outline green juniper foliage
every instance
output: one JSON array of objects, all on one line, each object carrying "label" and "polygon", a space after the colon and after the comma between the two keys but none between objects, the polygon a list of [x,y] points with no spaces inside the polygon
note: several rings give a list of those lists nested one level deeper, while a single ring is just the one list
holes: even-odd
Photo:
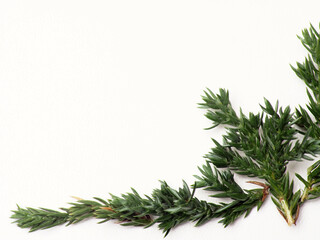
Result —
[{"label": "green juniper foliage", "polygon": [[[309,200],[320,197],[320,161],[315,162],[308,168],[306,179],[299,175],[294,175],[304,184],[304,189],[294,192],[294,182],[287,171],[287,166],[290,161],[312,161],[320,152],[320,41],[319,32],[311,25],[310,29],[303,30],[300,40],[309,53],[303,63],[297,63],[296,67],[291,66],[298,77],[306,83],[309,102],[306,107],[299,106],[294,112],[288,107],[279,107],[278,101],[274,106],[266,99],[261,107],[261,113],[244,115],[241,109],[239,114],[234,110],[229,99],[229,92],[221,88],[217,94],[208,89],[204,92],[203,101],[199,106],[206,110],[206,116],[212,123],[211,129],[221,125],[225,128],[226,132],[222,137],[222,143],[212,139],[214,145],[209,153],[205,155],[206,163],[199,168],[199,173],[194,184],[190,186],[184,181],[182,187],[177,190],[172,188],[164,181],[149,195],[140,196],[134,189],[129,193],[118,196],[111,195],[111,199],[105,200],[96,197],[92,200],[77,199],[69,208],[62,208],[58,211],[42,208],[19,208],[13,211],[12,217],[20,228],[28,228],[32,231],[49,228],[63,224],[69,225],[90,218],[97,218],[101,223],[110,220],[116,220],[122,225],[126,225],[149,227],[155,224],[167,235],[173,227],[187,221],[193,221],[198,226],[212,219],[218,219],[224,226],[228,226],[241,216],[247,216],[253,208],[259,209],[270,192],[271,197],[277,209],[289,225],[295,224],[299,215],[300,206]],[[235,181],[234,174],[244,175],[251,179],[248,183],[258,185],[255,189],[244,189]],[[210,192],[210,197],[223,200],[217,203],[200,200],[193,194],[200,188]]]}]

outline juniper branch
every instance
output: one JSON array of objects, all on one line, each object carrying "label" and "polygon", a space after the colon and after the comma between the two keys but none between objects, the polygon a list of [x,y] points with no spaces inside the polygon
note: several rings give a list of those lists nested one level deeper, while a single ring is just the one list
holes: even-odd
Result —
[{"label": "juniper branch", "polygon": [[[298,37],[303,45],[309,53],[302,64],[297,61],[297,67],[291,66],[296,74],[307,86],[307,94],[309,101],[307,105],[307,110],[300,106],[296,110],[297,123],[302,130],[314,138],[315,141],[320,139],[320,129],[319,125],[320,121],[320,37],[319,33],[312,24],[311,24],[309,29],[304,29],[301,36]],[[320,178],[320,162],[318,161],[310,166],[307,171],[307,179],[305,179],[298,174],[296,176],[305,186],[300,200],[300,204],[304,203],[307,200],[320,197],[320,188],[319,184]]]},{"label": "juniper branch", "polygon": [[[213,219],[219,219],[226,227],[242,215],[247,216],[255,206],[259,209],[270,191],[274,203],[289,225],[295,224],[299,215],[300,206],[309,200],[320,197],[320,160],[314,163],[308,168],[306,180],[298,174],[295,175],[305,186],[303,190],[294,191],[294,181],[290,179],[287,169],[288,163],[292,161],[313,160],[320,152],[320,42],[319,32],[311,25],[309,29],[303,30],[300,39],[309,54],[303,63],[298,63],[296,68],[291,66],[299,78],[304,81],[307,86],[307,96],[309,100],[306,109],[299,105],[294,114],[289,107],[281,108],[278,103],[273,106],[266,98],[259,114],[250,113],[246,115],[240,110],[239,115],[232,107],[227,90],[220,89],[218,94],[214,94],[211,90],[207,89],[204,93],[200,107],[207,110],[205,115],[213,124],[208,129],[223,125],[227,132],[222,137],[222,144],[213,138],[214,146],[205,157],[207,164],[199,168],[201,175],[195,176],[197,180],[192,191],[184,181],[183,187],[176,190],[172,188],[165,182],[161,182],[160,188],[154,190],[150,196],[141,197],[134,189],[129,193],[118,196],[111,195],[111,199],[105,200],[98,198],[91,200],[80,199],[68,208],[62,208],[58,211],[42,208],[19,208],[14,210],[12,217],[20,228],[28,228],[32,231],[48,228],[64,224],[73,224],[89,218],[99,218],[100,223],[111,220],[117,220],[123,225],[128,225],[148,227],[157,224],[164,233],[168,234],[172,228],[186,221],[195,221],[197,226]],[[234,173],[261,179],[257,181],[248,181],[263,188],[246,190],[241,188],[234,178]],[[220,199],[228,198],[228,202],[214,203],[200,200],[194,196],[196,188],[203,188],[211,193],[211,197]]]},{"label": "juniper branch", "polygon": [[215,217],[216,217],[215,211],[219,206],[215,204],[200,200],[195,197],[193,192],[184,181],[183,187],[176,190],[168,186],[167,182],[161,182],[161,187],[154,190],[151,196],[147,196],[143,199],[133,188],[131,193],[123,194],[120,198],[111,194],[111,199],[106,201],[100,198],[94,198],[94,200],[86,200],[80,199],[76,202],[72,203],[70,208],[62,208],[60,212],[58,211],[41,208],[37,209],[31,208],[24,209],[19,207],[15,210],[12,216],[19,227],[28,228],[32,231],[49,228],[66,223],[68,225],[76,223],[88,218],[96,218],[100,220],[100,223],[112,220],[118,220],[121,225],[127,226],[131,225],[148,227],[158,222],[160,229],[164,231],[167,236],[172,228],[186,221],[195,221],[197,226],[202,224]]},{"label": "juniper branch", "polygon": [[18,209],[13,211],[14,214],[10,217],[17,220],[15,221],[19,227],[24,228],[29,228],[31,233],[32,232],[41,229],[45,229],[53,227],[59,225],[64,224],[68,222],[68,218],[69,216],[67,212],[61,212],[43,208],[37,209],[31,208],[27,208],[23,209],[18,206]]},{"label": "juniper branch", "polygon": [[203,176],[195,176],[198,180],[195,186],[214,193],[211,197],[220,198],[229,198],[232,200],[230,203],[226,203],[222,202],[217,206],[217,210],[215,212],[216,216],[222,218],[219,222],[227,226],[235,221],[239,217],[242,215],[248,216],[252,209],[255,207],[259,210],[269,192],[268,191],[269,187],[266,184],[254,181],[249,181],[249,182],[260,186],[264,188],[247,190],[243,189],[238,185],[234,179],[234,175],[230,170],[226,170],[221,172],[218,169],[214,168],[214,172],[209,162],[207,165],[203,165],[202,168],[198,167],[202,175]]},{"label": "juniper branch", "polygon": [[[289,183],[289,176],[286,172],[288,163],[293,160],[299,161],[304,160],[312,160],[309,155],[315,155],[319,153],[319,141],[310,137],[310,130],[307,131],[302,139],[298,139],[299,131],[296,126],[296,120],[289,107],[283,108],[276,103],[275,107],[265,98],[265,106],[261,105],[262,113],[254,114],[250,112],[248,117],[244,115],[241,110],[239,116],[232,126],[226,127],[227,132],[223,137],[223,145],[214,140],[215,146],[207,156],[208,162],[219,168],[227,168],[239,174],[251,177],[257,177],[264,180],[271,189],[276,204],[280,212],[285,218],[289,225],[295,223],[295,217],[298,207],[298,201],[300,197],[300,190],[293,194],[293,183]],[[209,119],[214,121],[214,126],[221,124],[216,121],[220,115],[219,109],[211,109],[210,106],[216,106],[212,102],[217,100],[217,96],[208,97],[213,92],[207,92],[204,98],[209,99],[200,106],[205,106],[210,113]],[[220,96],[230,96],[222,89],[220,89]],[[230,101],[225,99],[224,102],[228,103],[229,108],[231,108]],[[237,193],[236,189],[232,189],[232,192]],[[235,112],[233,109],[228,112]],[[202,170],[202,174],[206,173]]]},{"label": "juniper branch", "polygon": [[[298,62],[296,67],[291,66],[291,67],[299,78],[306,84],[307,88],[307,93],[309,101],[307,108],[312,116],[310,116],[307,110],[300,106],[300,107],[296,109],[296,115],[298,120],[298,124],[303,130],[309,129],[311,130],[311,134],[315,139],[320,139],[320,131],[319,127],[320,115],[320,41],[319,32],[311,25],[309,29],[304,29],[302,32],[302,36],[298,36],[303,45],[309,53],[302,64]],[[312,93],[311,95],[310,90]]]}]

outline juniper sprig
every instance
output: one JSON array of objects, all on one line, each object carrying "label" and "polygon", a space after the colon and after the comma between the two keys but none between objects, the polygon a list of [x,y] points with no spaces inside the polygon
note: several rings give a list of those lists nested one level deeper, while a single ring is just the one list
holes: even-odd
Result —
[{"label": "juniper sprig", "polygon": [[[299,132],[295,125],[296,119],[288,106],[284,109],[278,107],[278,103],[273,107],[269,101],[265,98],[265,104],[262,108],[262,113],[257,114],[249,113],[249,117],[245,116],[240,110],[240,117],[236,116],[229,99],[229,95],[226,90],[220,89],[220,94],[213,94],[211,91],[205,92],[203,99],[205,103],[200,105],[208,111],[206,115],[213,123],[213,127],[222,124],[226,125],[227,134],[223,136],[223,145],[214,140],[215,146],[205,157],[209,163],[219,168],[227,168],[239,174],[262,179],[270,187],[270,191],[274,197],[273,199],[279,210],[290,226],[296,222],[296,214],[299,209],[299,203],[300,191],[293,193],[293,182],[289,182],[289,175],[286,171],[287,164],[291,161],[311,160],[310,155],[315,156],[319,152],[319,141],[309,137],[309,129],[301,140],[298,139]],[[229,108],[224,118],[233,119],[227,123],[219,117],[221,115],[220,110]],[[217,102],[221,103],[218,109],[212,109],[213,102]],[[233,188],[230,192],[237,192]],[[205,187],[210,188],[210,183]]]},{"label": "juniper sprig", "polygon": [[[41,208],[41,209],[28,208],[24,209],[19,207],[12,216],[16,221],[19,227],[24,228],[30,228],[30,231],[49,228],[58,225],[67,223],[67,225],[79,222],[87,218],[92,217],[99,219],[101,223],[114,219],[119,221],[121,225],[128,226],[141,226],[148,227],[158,223],[161,230],[168,234],[173,227],[183,222],[190,221],[198,222],[195,225],[200,225],[215,217],[218,205],[197,199],[194,195],[194,189],[192,192],[187,184],[183,181],[183,187],[176,190],[168,186],[167,182],[161,182],[160,188],[154,190],[151,196],[146,196],[143,199],[133,188],[131,193],[124,194],[120,197],[111,195],[111,199],[106,201],[99,198],[94,198],[94,200],[86,200],[80,199],[76,202],[71,204],[71,208],[62,208],[60,212]],[[222,210],[220,214],[224,214]]]},{"label": "juniper sprig", "polygon": [[[320,155],[320,41],[319,32],[312,26],[308,29],[303,30],[300,40],[309,53],[303,63],[297,63],[296,67],[291,66],[295,73],[307,85],[307,95],[309,102],[305,108],[300,106],[293,111],[288,107],[280,107],[277,101],[273,106],[266,98],[259,113],[250,113],[246,116],[241,110],[238,115],[232,106],[227,90],[221,89],[215,94],[208,88],[205,92],[199,107],[207,110],[205,115],[212,123],[210,129],[220,126],[224,127],[226,131],[222,138],[222,142],[212,139],[214,145],[208,154],[204,156],[206,163],[198,168],[201,173],[195,176],[196,180],[191,187],[184,181],[182,187],[177,190],[170,187],[166,182],[162,181],[160,187],[155,189],[150,195],[141,196],[134,189],[129,193],[118,196],[111,195],[110,199],[106,200],[99,198],[88,200],[79,199],[68,208],[63,208],[59,211],[42,208],[19,208],[13,211],[12,217],[20,228],[28,228],[32,231],[49,228],[64,224],[68,225],[80,222],[88,218],[97,218],[101,223],[111,220],[116,220],[122,225],[150,227],[155,224],[167,235],[173,227],[187,221],[196,222],[196,227],[213,219],[218,219],[224,226],[228,226],[241,216],[247,216],[255,208],[259,209],[269,194],[277,209],[289,225],[296,224],[301,206],[309,200],[320,197],[320,159],[308,167],[306,179],[298,174],[294,175],[304,184],[304,189],[294,190],[294,182],[291,178],[286,166],[292,161],[312,161]],[[235,180],[235,174],[246,176],[250,179],[248,183],[258,185],[257,189],[243,189]],[[210,197],[218,199],[215,203],[198,199],[195,195],[196,190],[201,188],[210,193]]]}]

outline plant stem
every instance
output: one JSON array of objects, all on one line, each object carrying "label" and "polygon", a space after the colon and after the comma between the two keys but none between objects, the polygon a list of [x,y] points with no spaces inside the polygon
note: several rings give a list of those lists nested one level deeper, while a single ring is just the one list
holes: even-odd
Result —
[{"label": "plant stem", "polygon": [[280,203],[282,207],[283,213],[284,216],[289,226],[290,226],[295,223],[295,219],[293,217],[292,212],[289,208],[289,206],[286,200],[282,199],[280,199]]},{"label": "plant stem", "polygon": [[308,199],[309,191],[312,189],[308,187],[305,187],[305,188],[301,197],[300,203],[301,202],[302,203]]}]

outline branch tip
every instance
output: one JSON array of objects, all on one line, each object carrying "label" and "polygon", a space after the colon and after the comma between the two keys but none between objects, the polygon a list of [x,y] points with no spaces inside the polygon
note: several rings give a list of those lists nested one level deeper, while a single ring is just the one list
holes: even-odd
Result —
[{"label": "branch tip", "polygon": [[73,198],[79,201],[84,199],[82,199],[82,198],[74,196],[70,196]]}]

